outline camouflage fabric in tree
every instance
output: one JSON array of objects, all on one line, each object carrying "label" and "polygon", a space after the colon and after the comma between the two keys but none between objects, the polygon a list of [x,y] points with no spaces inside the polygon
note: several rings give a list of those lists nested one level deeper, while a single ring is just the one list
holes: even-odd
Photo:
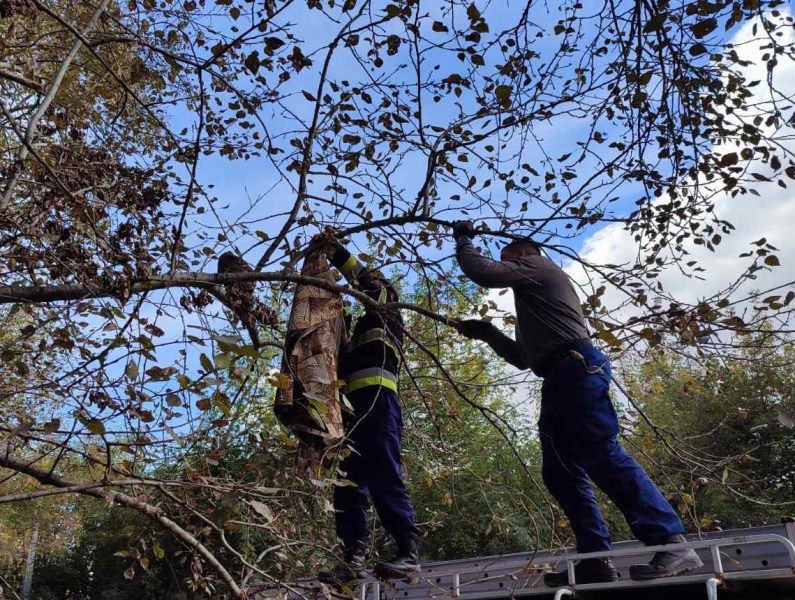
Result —
[{"label": "camouflage fabric in tree", "polygon": [[[340,387],[337,377],[337,368],[340,348],[346,338],[342,300],[339,294],[316,286],[299,284],[296,289],[285,341],[281,372],[278,377],[279,387],[274,408],[277,418],[295,433],[304,443],[320,448],[344,436]],[[325,254],[314,252],[305,258],[301,274],[334,282]]]}]

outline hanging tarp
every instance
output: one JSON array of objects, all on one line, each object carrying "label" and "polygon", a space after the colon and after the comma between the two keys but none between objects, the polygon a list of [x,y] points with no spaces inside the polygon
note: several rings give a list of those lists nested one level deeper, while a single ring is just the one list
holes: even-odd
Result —
[{"label": "hanging tarp", "polygon": [[[340,396],[340,383],[337,379],[337,370],[340,348],[345,338],[342,300],[339,294],[316,286],[297,284],[285,339],[282,367],[277,379],[278,391],[274,408],[277,418],[306,443],[319,448],[344,437]],[[329,264],[324,254],[314,251],[305,258],[300,275],[334,281]]]}]

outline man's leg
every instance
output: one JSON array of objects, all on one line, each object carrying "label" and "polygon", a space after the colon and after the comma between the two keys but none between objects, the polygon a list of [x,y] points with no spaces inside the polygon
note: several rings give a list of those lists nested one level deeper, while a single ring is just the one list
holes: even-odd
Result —
[{"label": "man's leg", "polygon": [[566,443],[556,443],[552,436],[541,431],[542,457],[542,478],[547,488],[560,505],[569,520],[577,542],[577,552],[583,553],[607,550],[611,548],[609,531],[597,503],[592,486],[582,467],[572,460]]},{"label": "man's leg", "polygon": [[367,485],[367,466],[359,448],[360,444],[352,444],[352,452],[340,464],[340,470],[344,473],[346,479],[356,484],[356,486],[335,486],[333,499],[337,537],[344,542],[362,540],[366,540],[368,533],[367,512],[369,504],[369,491]]},{"label": "man's leg", "polygon": [[[623,450],[617,441],[618,421],[609,394],[611,371],[609,362],[602,353],[594,349],[584,349],[581,359],[566,360],[557,378],[544,382],[545,387],[555,392],[562,407],[572,415],[577,415],[565,429],[573,460],[581,466],[598,487],[605,491],[625,516],[636,537],[648,545],[682,542],[683,525],[673,509],[642,467]],[[676,575],[701,566],[701,562],[693,550],[657,553],[649,565],[636,565],[629,570],[633,578],[646,579]]]},{"label": "man's leg", "polygon": [[[561,505],[570,521],[577,540],[578,552],[583,553],[610,549],[609,531],[600,511],[585,470],[575,450],[578,444],[586,446],[593,440],[599,440],[615,436],[618,430],[617,418],[609,396],[610,365],[605,356],[594,349],[583,348],[581,353],[573,354],[554,365],[545,375],[542,391],[542,409],[539,424],[542,439],[543,473],[545,483]],[[610,559],[586,559],[575,566],[576,580],[581,583],[617,581],[617,572]],[[549,586],[565,585],[568,581],[566,570],[545,575],[544,582]]]},{"label": "man's leg", "polygon": [[[581,462],[594,482],[607,493],[624,515],[637,538],[649,545],[660,545],[684,542],[682,522],[670,505],[642,467],[624,451],[614,437],[600,445],[591,445],[583,450]],[[633,579],[647,580],[678,575],[701,567],[703,563],[693,549],[657,552],[649,564],[631,565],[630,574]]]},{"label": "man's leg", "polygon": [[[545,485],[561,506],[569,520],[577,541],[577,549],[578,553],[593,552],[611,549],[609,531],[596,501],[593,489],[582,467],[571,459],[565,444],[557,444],[552,436],[541,431],[542,453],[542,475]],[[583,583],[609,582],[617,580],[617,572],[609,559],[591,559],[581,561],[575,566],[576,582]],[[550,587],[558,587],[568,584],[568,574],[565,569],[557,572],[544,574],[544,583]]]},{"label": "man's leg", "polygon": [[367,513],[369,502],[369,492],[367,486],[367,469],[359,447],[363,445],[355,440],[356,434],[355,429],[348,438],[352,448],[351,452],[340,464],[340,469],[348,480],[357,485],[335,486],[333,500],[335,515],[336,534],[343,544],[343,559],[332,570],[318,572],[318,580],[327,583],[345,583],[362,578],[366,575],[365,551],[368,532]]},{"label": "man's leg", "polygon": [[615,437],[601,442],[578,446],[577,459],[594,483],[607,494],[623,514],[636,537],[647,545],[663,544],[669,537],[685,532],[681,520],[645,471],[635,460],[626,453]]},{"label": "man's leg", "polygon": [[403,425],[399,399],[396,393],[384,388],[367,388],[365,397],[357,396],[353,402],[359,412],[369,403],[368,416],[362,422],[362,437],[367,474],[368,486],[373,503],[384,527],[395,539],[397,546],[397,557],[392,562],[376,564],[376,573],[388,577],[411,575],[419,572],[418,552],[419,531],[416,526],[413,505],[403,480],[402,462],[400,457]]}]

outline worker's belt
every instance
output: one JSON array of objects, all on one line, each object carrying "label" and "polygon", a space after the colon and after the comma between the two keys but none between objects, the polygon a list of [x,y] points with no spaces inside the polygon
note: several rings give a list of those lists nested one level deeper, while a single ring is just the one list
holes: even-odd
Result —
[{"label": "worker's belt", "polygon": [[344,389],[344,393],[348,394],[363,388],[371,386],[381,386],[396,392],[398,391],[397,382],[397,378],[395,374],[379,367],[374,367],[357,370],[346,377],[346,385]]},{"label": "worker's belt", "polygon": [[588,338],[583,338],[566,344],[555,349],[543,357],[533,362],[531,366],[534,373],[541,377],[545,377],[558,362],[563,359],[570,356],[572,351],[577,351],[579,352],[592,350],[594,347]]},{"label": "worker's belt", "polygon": [[382,342],[393,351],[398,364],[400,360],[400,354],[396,345],[386,329],[379,328],[370,329],[355,338],[352,347],[357,348],[368,343],[377,342]]}]

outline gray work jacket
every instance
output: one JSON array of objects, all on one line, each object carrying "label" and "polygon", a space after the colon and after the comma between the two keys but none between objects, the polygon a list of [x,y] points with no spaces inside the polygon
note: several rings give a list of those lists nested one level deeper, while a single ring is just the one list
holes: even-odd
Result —
[{"label": "gray work jacket", "polygon": [[541,360],[576,340],[589,337],[579,298],[569,278],[564,271],[548,258],[538,255],[524,256],[517,260],[495,261],[479,255],[468,238],[462,236],[457,245],[457,258],[464,274],[475,283],[486,288],[512,288],[515,299],[517,323],[515,328],[516,341],[522,357],[529,366],[537,365]]}]

